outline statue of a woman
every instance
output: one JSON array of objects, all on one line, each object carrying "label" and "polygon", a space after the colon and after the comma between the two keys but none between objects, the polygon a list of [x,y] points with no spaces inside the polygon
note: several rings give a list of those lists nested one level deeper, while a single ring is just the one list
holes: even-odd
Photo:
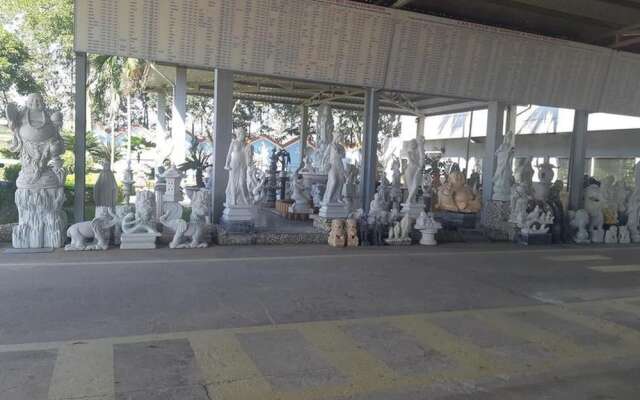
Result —
[{"label": "statue of a woman", "polygon": [[404,173],[404,179],[408,191],[407,204],[415,204],[418,190],[422,183],[422,171],[424,160],[424,154],[421,154],[420,142],[416,139],[413,139],[409,141],[408,140],[406,152],[407,164]]},{"label": "statue of a woman", "polygon": [[251,145],[245,145],[246,136],[246,132],[244,128],[239,128],[235,137],[232,141],[226,158],[225,169],[229,171],[229,177],[226,189],[226,207],[241,206],[245,206],[250,205],[250,197],[247,185],[247,170],[250,161]]},{"label": "statue of a woman", "polygon": [[341,143],[342,137],[338,132],[333,138],[333,142],[331,143],[329,157],[330,168],[328,174],[328,180],[322,203],[324,205],[329,204],[342,203],[342,188],[345,182],[345,170],[343,162],[345,155],[345,150]]},{"label": "statue of a woman", "polygon": [[496,152],[496,169],[493,178],[493,200],[502,201],[509,201],[511,196],[511,187],[513,183],[512,164],[515,149],[514,142],[514,136],[513,132],[507,132],[503,139],[503,142]]}]

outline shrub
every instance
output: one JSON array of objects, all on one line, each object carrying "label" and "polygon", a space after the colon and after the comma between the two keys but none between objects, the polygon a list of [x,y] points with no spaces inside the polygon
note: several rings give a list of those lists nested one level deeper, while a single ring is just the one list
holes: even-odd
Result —
[{"label": "shrub", "polygon": [[15,164],[13,165],[9,165],[5,167],[4,168],[3,172],[4,176],[4,180],[8,181],[12,186],[13,187],[15,187],[18,176],[21,169],[21,165],[19,164]]}]

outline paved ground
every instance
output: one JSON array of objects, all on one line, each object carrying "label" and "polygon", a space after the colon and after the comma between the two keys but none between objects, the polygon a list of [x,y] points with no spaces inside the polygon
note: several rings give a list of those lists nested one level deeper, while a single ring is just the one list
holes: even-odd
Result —
[{"label": "paved ground", "polygon": [[77,399],[116,400],[263,399],[383,400],[439,399],[639,399],[640,390],[640,247],[572,247],[530,248],[485,244],[476,246],[450,245],[433,248],[369,248],[334,250],[324,246],[273,247],[218,247],[200,250],[112,251],[97,253],[56,253],[25,255],[0,255],[0,400]]}]

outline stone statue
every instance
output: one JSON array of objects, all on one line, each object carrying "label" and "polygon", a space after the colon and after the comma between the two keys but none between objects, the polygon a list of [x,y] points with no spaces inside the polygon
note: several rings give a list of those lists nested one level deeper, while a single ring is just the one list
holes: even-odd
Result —
[{"label": "stone statue", "polygon": [[509,201],[511,192],[511,187],[513,182],[512,167],[512,162],[515,149],[514,137],[514,133],[509,131],[505,135],[502,143],[496,152],[496,169],[493,178],[493,194],[492,199],[496,201]]},{"label": "stone statue", "polygon": [[351,218],[346,220],[346,247],[355,247],[359,246],[358,228],[358,224],[356,219]]},{"label": "stone statue", "polygon": [[94,187],[94,198],[96,207],[108,207],[112,209],[116,206],[117,200],[117,185],[115,177],[111,169],[111,165],[109,161],[105,161],[103,164],[103,168],[98,177]]},{"label": "stone statue", "polygon": [[570,225],[577,230],[573,237],[574,242],[579,244],[586,243],[590,243],[589,233],[587,228],[589,223],[589,215],[586,210],[582,209],[575,211],[569,211],[570,219]]},{"label": "stone statue", "polygon": [[442,225],[434,219],[433,212],[426,213],[424,210],[416,221],[415,228],[419,230],[421,234],[420,244],[430,246],[437,245],[437,240],[436,242],[435,236],[442,227]]},{"label": "stone statue", "polygon": [[24,109],[19,109],[13,102],[7,105],[6,113],[12,135],[9,150],[20,154],[21,168],[16,184],[15,201],[19,214],[19,224],[13,228],[12,241],[14,248],[31,248],[62,247],[65,240],[66,217],[62,207],[65,199],[64,192],[64,171],[60,157],[65,149],[64,143],[59,131],[62,126],[62,114],[58,112],[49,115],[40,94],[29,94]]},{"label": "stone statue", "polygon": [[548,233],[551,223],[553,225],[554,217],[551,211],[546,212],[538,206],[536,205],[534,209],[526,215],[524,223],[518,225],[522,234],[543,234]]},{"label": "stone statue", "polygon": [[226,189],[226,206],[246,206],[250,204],[250,197],[247,185],[247,171],[249,164],[251,152],[251,146],[245,144],[246,136],[246,130],[240,127],[237,131],[236,136],[232,141],[229,148],[225,164],[225,169],[229,171],[228,183]]},{"label": "stone statue", "polygon": [[[206,237],[208,232],[209,218],[209,198],[208,191],[201,189],[194,192],[191,199],[191,211],[189,223],[181,218],[172,218],[169,212],[161,216],[159,222],[168,227],[172,228],[175,232],[172,240],[169,244],[169,248],[204,248],[208,247],[208,241]],[[190,237],[190,241],[185,240]]]},{"label": "stone statue", "polygon": [[537,164],[538,172],[538,180],[540,181],[533,184],[534,194],[535,199],[541,202],[548,202],[551,188],[555,174],[553,168],[555,167],[549,163],[543,163],[538,165]]},{"label": "stone statue", "polygon": [[341,189],[345,181],[345,170],[343,160],[345,156],[345,150],[341,143],[341,134],[336,134],[330,148],[330,169],[329,169],[327,185],[323,199],[323,204],[342,203]]},{"label": "stone statue", "polygon": [[604,203],[599,185],[593,184],[585,187],[584,200],[584,206],[589,216],[589,228],[591,239],[593,243],[602,243],[604,239],[604,233],[603,229],[604,219],[603,211]]},{"label": "stone statue", "polygon": [[[121,219],[108,207],[104,206],[98,206],[96,210],[95,218],[91,221],[86,221],[73,224],[67,230],[67,237],[71,238],[71,243],[65,246],[66,251],[108,250],[111,233],[111,229],[121,223]],[[93,242],[87,243],[88,240]]]},{"label": "stone statue", "polygon": [[344,247],[346,244],[345,219],[333,219],[331,222],[331,229],[329,233],[328,240],[328,244],[333,247]]},{"label": "stone statue", "polygon": [[154,216],[155,202],[153,193],[149,191],[142,191],[136,194],[135,211],[136,212],[127,214],[122,221],[122,231],[125,233],[156,233]]},{"label": "stone statue", "polygon": [[635,165],[635,186],[634,190],[627,200],[627,215],[628,217],[627,226],[630,232],[632,242],[636,243],[640,241],[640,162]]},{"label": "stone statue", "polygon": [[289,208],[289,213],[302,214],[310,214],[314,211],[310,206],[311,201],[311,197],[306,193],[302,179],[298,177],[292,184],[293,188],[293,192],[291,198],[294,202]]},{"label": "stone statue", "polygon": [[603,211],[604,223],[608,225],[613,225],[618,223],[618,206],[616,201],[614,189],[615,177],[610,175],[602,180],[600,188],[601,193],[603,200]]},{"label": "stone statue", "polygon": [[311,158],[312,162],[311,163],[312,168],[316,173],[323,174],[327,174],[332,166],[331,157],[331,148],[334,141],[333,135],[334,127],[332,109],[328,104],[321,104],[318,108],[318,115],[316,128],[317,136],[317,146]]},{"label": "stone statue", "polygon": [[613,200],[617,209],[618,214],[626,215],[627,209],[627,200],[629,193],[624,182],[620,180],[614,183],[613,190]]},{"label": "stone statue", "polygon": [[418,190],[422,184],[422,171],[424,160],[424,155],[420,146],[420,141],[417,139],[412,139],[406,143],[406,153],[407,163],[404,172],[404,178],[408,193],[407,198],[407,204],[413,204],[417,203],[417,198]]},{"label": "stone statue", "polygon": [[259,204],[263,202],[266,196],[266,186],[267,180],[265,174],[256,166],[254,162],[252,162],[247,171],[247,182],[248,190],[250,194],[252,204]]},{"label": "stone statue", "polygon": [[400,159],[394,156],[391,165],[392,175],[391,184],[390,197],[392,202],[398,204],[402,201],[401,178],[402,176]]},{"label": "stone statue", "polygon": [[452,171],[449,175],[446,182],[438,188],[438,201],[436,208],[440,210],[467,213],[477,213],[481,208],[481,198],[466,185],[466,180],[462,172],[456,171]]},{"label": "stone statue", "polygon": [[384,201],[383,194],[378,191],[374,194],[374,198],[371,202],[368,217],[368,223],[372,225],[379,219],[383,221],[388,221],[388,212]]},{"label": "stone statue", "polygon": [[627,244],[631,243],[630,234],[629,230],[627,226],[619,226],[618,229],[618,242],[621,244]]},{"label": "stone statue", "polygon": [[531,199],[531,197],[527,189],[527,184],[520,183],[515,185],[512,191],[511,201],[510,204],[511,208],[510,212],[509,221],[517,226],[524,225],[527,213],[528,206]]},{"label": "stone statue", "polygon": [[617,244],[618,242],[618,228],[616,225],[612,225],[606,230],[604,239],[604,243],[611,244]]}]

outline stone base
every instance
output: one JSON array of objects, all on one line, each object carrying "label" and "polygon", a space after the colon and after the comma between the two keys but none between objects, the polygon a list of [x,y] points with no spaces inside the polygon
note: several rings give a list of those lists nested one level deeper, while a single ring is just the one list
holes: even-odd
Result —
[{"label": "stone base", "polygon": [[496,201],[494,200],[484,206],[482,211],[483,215],[482,222],[483,227],[487,235],[491,240],[502,241],[514,241],[516,232],[514,226],[509,220],[510,214],[510,202],[506,201]]},{"label": "stone base", "polygon": [[476,227],[477,221],[477,213],[466,213],[446,211],[439,211],[434,213],[434,217],[437,221],[441,223],[443,227],[448,228],[453,228],[457,229],[461,228],[468,229],[472,229]]},{"label": "stone base", "polygon": [[47,248],[11,248],[7,249],[2,253],[9,255],[28,254],[45,253],[49,253],[54,252],[55,248]]},{"label": "stone base", "polygon": [[534,234],[518,233],[515,240],[517,244],[528,245],[548,245],[552,244],[552,233],[536,233]]},{"label": "stone base", "polygon": [[412,244],[412,239],[410,238],[405,238],[403,239],[385,239],[385,243],[388,245],[397,246],[408,246]]},{"label": "stone base", "polygon": [[252,220],[246,221],[228,221],[223,219],[220,223],[220,225],[224,230],[225,232],[235,234],[250,234],[255,232],[255,225]]},{"label": "stone base", "polygon": [[248,222],[254,220],[256,211],[254,206],[226,206],[223,212],[222,221],[226,223],[229,222]]},{"label": "stone base", "polygon": [[424,211],[425,208],[423,203],[403,203],[402,206],[401,212],[403,215],[408,213],[411,218],[416,219],[420,216],[421,212]]},{"label": "stone base", "polygon": [[159,233],[122,233],[121,238],[120,249],[156,249],[156,239],[162,235]]},{"label": "stone base", "polygon": [[330,204],[325,204],[321,207],[319,212],[319,216],[326,219],[347,219],[349,212],[345,204],[337,203],[328,203]]},{"label": "stone base", "polygon": [[429,230],[421,230],[421,237],[419,243],[421,245],[429,246],[433,246],[437,245],[437,241],[435,239],[435,235],[437,232],[437,230],[427,229]]}]

